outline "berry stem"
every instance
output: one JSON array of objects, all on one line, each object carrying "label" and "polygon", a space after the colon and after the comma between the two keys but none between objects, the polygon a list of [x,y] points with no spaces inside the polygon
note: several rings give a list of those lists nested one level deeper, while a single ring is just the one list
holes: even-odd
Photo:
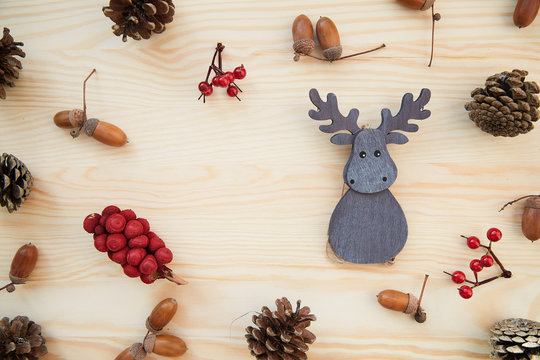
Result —
[{"label": "berry stem", "polygon": [[475,286],[477,286],[479,281],[478,279],[478,275],[477,272],[474,271],[475,281]]},{"label": "berry stem", "polygon": [[1,291],[7,288],[12,285],[14,285],[14,283],[12,282],[0,288],[0,292]]},{"label": "berry stem", "polygon": [[[482,247],[487,249],[489,254],[491,254],[491,255],[500,268],[502,272],[501,276],[506,278],[510,278],[511,276],[511,272],[507,270],[506,270],[501,262],[490,247],[488,247],[484,245],[479,245]],[[490,245],[491,247],[491,242]]]},{"label": "berry stem", "polygon": [[488,283],[501,277],[503,277],[503,275],[501,273],[500,275],[494,276],[492,277],[479,282],[472,287],[473,288],[477,287],[484,284]]},{"label": "berry stem", "polygon": [[540,195],[527,195],[514,200],[507,203],[499,210],[499,212],[505,209],[507,206],[512,205],[517,202],[524,199],[531,197],[533,197],[540,196]]},{"label": "berry stem", "polygon": [[[213,64],[211,66],[216,74],[217,75],[223,75],[226,73],[224,72],[223,72],[221,68],[219,68]],[[230,83],[237,88],[240,92],[243,92],[235,82]]]}]

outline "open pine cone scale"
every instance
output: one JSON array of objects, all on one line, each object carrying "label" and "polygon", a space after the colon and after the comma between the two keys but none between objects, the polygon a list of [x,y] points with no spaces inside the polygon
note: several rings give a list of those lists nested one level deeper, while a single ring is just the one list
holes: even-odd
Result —
[{"label": "open pine cone scale", "polygon": [[41,327],[25,316],[17,316],[10,322],[6,316],[0,320],[0,359],[4,360],[36,360],[47,353],[47,349],[45,345],[45,340],[41,335]]}]

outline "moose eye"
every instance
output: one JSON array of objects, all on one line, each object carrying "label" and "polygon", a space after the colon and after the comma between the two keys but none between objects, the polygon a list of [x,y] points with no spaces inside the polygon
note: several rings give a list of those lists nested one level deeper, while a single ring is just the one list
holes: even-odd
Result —
[{"label": "moose eye", "polygon": [[380,157],[381,156],[381,152],[378,150],[377,149],[374,153],[375,157]]},{"label": "moose eye", "polygon": [[366,152],[365,151],[361,151],[359,154],[359,155],[361,158],[365,158],[366,156]]}]

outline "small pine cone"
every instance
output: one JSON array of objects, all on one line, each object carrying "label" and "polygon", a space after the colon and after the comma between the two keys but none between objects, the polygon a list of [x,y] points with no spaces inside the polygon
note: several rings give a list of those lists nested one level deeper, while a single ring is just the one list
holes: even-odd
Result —
[{"label": "small pine cone", "polygon": [[25,316],[17,316],[11,321],[6,317],[0,320],[0,359],[13,360],[36,360],[48,353],[45,343],[45,339],[41,334],[41,326],[31,321]]},{"label": "small pine cone", "polygon": [[488,77],[485,83],[485,88],[478,88],[472,91],[471,96],[474,100],[465,105],[465,109],[469,111],[469,117],[482,130],[496,136],[512,137],[529,132],[534,128],[534,124],[539,118],[538,109],[540,102],[537,95],[540,89],[536,82],[524,81],[529,72],[522,70],[514,70],[510,72],[504,72]]},{"label": "small pine cone", "polygon": [[109,6],[103,7],[103,13],[115,23],[112,27],[114,34],[118,36],[122,35],[122,41],[126,42],[128,36],[136,40],[145,39],[149,39],[153,33],[162,33],[165,29],[165,24],[172,22],[175,10],[172,0],[110,0]]},{"label": "small pine cone", "polygon": [[301,301],[297,300],[297,306],[296,311],[293,311],[291,304],[287,298],[284,297],[276,300],[277,311],[272,312],[269,308],[265,306],[261,308],[261,314],[252,316],[252,320],[256,327],[250,326],[246,328],[246,337],[251,354],[259,360],[306,360],[308,348],[307,344],[312,344],[316,339],[315,335],[305,328],[310,326],[311,322],[316,320],[316,316],[310,313],[310,308],[306,306],[300,308]]},{"label": "small pine cone", "polygon": [[13,56],[19,56],[24,58],[26,54],[18,46],[23,46],[23,42],[15,42],[13,38],[9,33],[11,31],[7,28],[4,28],[3,32],[3,36],[0,40],[0,98],[5,99],[6,97],[5,86],[14,87],[15,85],[14,80],[19,78],[19,70],[22,69],[22,65],[20,61]]},{"label": "small pine cone", "polygon": [[509,318],[501,321],[494,324],[490,330],[492,334],[490,341],[492,347],[491,358],[494,359],[517,360],[540,360],[540,323],[535,321],[518,318]]},{"label": "small pine cone", "polygon": [[7,208],[10,213],[17,210],[19,208],[29,195],[33,184],[33,178],[30,172],[27,168],[24,163],[12,155],[4,153],[0,158],[0,205]]}]

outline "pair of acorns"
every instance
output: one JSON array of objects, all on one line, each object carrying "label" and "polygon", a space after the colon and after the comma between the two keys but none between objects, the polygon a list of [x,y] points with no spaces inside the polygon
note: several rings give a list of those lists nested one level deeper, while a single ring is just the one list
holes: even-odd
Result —
[{"label": "pair of acorns", "polygon": [[187,350],[187,346],[183,340],[173,335],[157,335],[171,320],[176,313],[178,306],[177,301],[172,298],[166,298],[156,305],[149,316],[146,321],[146,325],[148,332],[142,343],[136,343],[126,349],[115,358],[115,360],[141,360],[149,353],[154,353],[158,355],[169,357],[177,357],[183,355]]},{"label": "pair of acorns", "polygon": [[385,46],[384,44],[377,48],[363,52],[342,57],[342,47],[340,43],[340,38],[339,33],[335,24],[329,17],[320,17],[316,25],[316,35],[323,52],[324,59],[311,55],[315,48],[314,34],[312,22],[306,15],[302,14],[295,18],[292,26],[293,42],[293,49],[295,53],[294,61],[298,61],[300,56],[308,56],[332,62],[338,60],[366,53],[377,50]]}]

